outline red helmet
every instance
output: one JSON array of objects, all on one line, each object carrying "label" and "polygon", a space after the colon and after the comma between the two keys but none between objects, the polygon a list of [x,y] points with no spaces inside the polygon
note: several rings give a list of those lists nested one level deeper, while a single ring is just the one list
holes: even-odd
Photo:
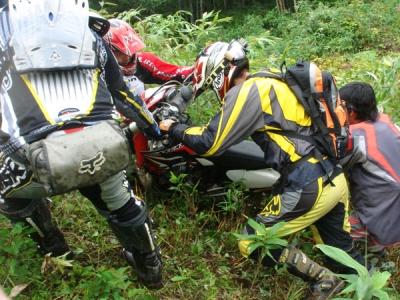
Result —
[{"label": "red helmet", "polygon": [[226,93],[234,86],[234,80],[243,69],[245,68],[249,69],[249,63],[246,54],[246,48],[248,44],[243,38],[238,40],[232,40],[231,43],[217,42],[203,49],[196,58],[195,67],[193,78],[194,94],[196,98],[203,93],[206,89],[210,88],[214,90],[220,102],[224,98]]},{"label": "red helmet", "polygon": [[118,51],[130,57],[131,59],[128,64],[121,66],[121,68],[125,74],[129,75],[133,75],[136,69],[136,58],[135,54],[146,47],[144,43],[133,28],[127,23],[121,20],[115,19],[110,19],[110,28],[106,35],[103,37],[104,41],[108,44],[112,51]]}]

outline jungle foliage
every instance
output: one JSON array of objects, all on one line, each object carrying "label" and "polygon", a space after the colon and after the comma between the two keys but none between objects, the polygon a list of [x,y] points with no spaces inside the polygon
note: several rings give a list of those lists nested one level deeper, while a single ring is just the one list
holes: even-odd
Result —
[{"label": "jungle foliage", "polygon": [[[252,201],[240,186],[228,186],[228,196],[223,200],[201,197],[195,188],[175,178],[178,188],[164,194],[144,190],[132,179],[132,184],[138,195],[147,201],[163,255],[165,287],[158,291],[149,291],[138,282],[135,272],[125,264],[121,256],[121,247],[104,220],[97,213],[90,203],[77,192],[53,197],[53,218],[64,233],[75,254],[74,261],[40,256],[31,241],[25,237],[30,233],[19,225],[12,227],[4,217],[0,215],[0,281],[7,294],[13,293],[15,300],[73,299],[302,299],[307,288],[304,282],[290,275],[283,269],[267,269],[257,262],[242,259],[236,245],[242,228],[248,220]],[[283,60],[290,64],[300,57],[314,61],[323,69],[331,71],[337,79],[339,86],[358,79],[373,84],[381,108],[400,125],[400,54],[399,41],[400,7],[397,0],[297,1],[295,10],[279,11],[276,1],[226,1],[236,4],[235,11],[223,8],[224,0],[202,1],[207,9],[199,15],[182,6],[199,1],[139,0],[120,0],[114,12],[111,5],[104,3],[95,9],[107,17],[118,17],[127,21],[136,29],[147,45],[145,50],[153,52],[165,60],[178,64],[192,65],[199,50],[212,42],[220,40],[229,42],[232,38],[245,37],[250,43],[249,57],[252,71],[267,67],[278,67]],[[400,246],[389,248],[389,261],[383,262],[374,257],[368,257],[376,266],[379,274],[372,278],[361,269],[357,270],[361,276],[350,278],[348,288],[340,295],[341,299],[388,299],[400,299],[400,276],[399,268]],[[311,230],[307,229],[291,235],[287,241],[299,247],[314,260],[323,264],[323,252],[351,265],[351,259],[327,247],[314,247]],[[217,105],[213,93],[205,93],[187,110],[196,122],[205,124],[216,111]],[[268,255],[268,247],[286,244],[280,240],[274,245],[269,244],[275,233],[260,229],[265,234],[257,240]],[[173,2],[182,5],[178,10]]]}]

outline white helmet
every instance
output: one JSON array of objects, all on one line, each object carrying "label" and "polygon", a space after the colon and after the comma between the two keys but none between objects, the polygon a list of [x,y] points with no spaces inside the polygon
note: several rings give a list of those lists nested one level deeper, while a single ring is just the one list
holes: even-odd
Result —
[{"label": "white helmet", "polygon": [[90,30],[88,25],[89,11],[89,5],[87,0],[9,0],[10,19],[14,29],[14,33],[9,45],[13,47],[14,52],[13,61],[18,72],[26,72],[34,70],[45,70],[83,68],[93,68],[97,66],[96,39]]},{"label": "white helmet", "polygon": [[217,42],[210,45],[203,49],[196,58],[194,74],[193,75],[193,85],[195,98],[202,94],[206,89],[211,88],[216,94],[219,100],[221,102],[225,95],[234,85],[234,80],[243,69],[245,68],[249,69],[249,62],[246,56],[248,43],[243,38],[238,40],[232,40],[230,44],[223,42]]}]

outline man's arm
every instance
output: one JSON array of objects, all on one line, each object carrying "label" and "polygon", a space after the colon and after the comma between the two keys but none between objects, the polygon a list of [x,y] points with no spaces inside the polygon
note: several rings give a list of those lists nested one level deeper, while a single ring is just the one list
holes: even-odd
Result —
[{"label": "man's arm", "polygon": [[185,125],[177,123],[172,124],[168,132],[174,137],[180,140],[186,145],[194,151],[205,156],[219,155],[231,146],[244,140],[255,132],[260,129],[264,129],[265,126],[261,104],[260,96],[256,87],[253,90],[248,87],[252,84],[244,82],[246,84],[236,86],[230,90],[227,94],[223,105],[218,112],[205,127],[189,127]]},{"label": "man's arm", "polygon": [[130,91],[123,78],[122,72],[115,57],[109,48],[105,44],[105,49],[106,49],[108,58],[105,67],[105,76],[107,85],[110,92],[114,99],[117,110],[126,117],[134,121],[147,133],[152,136],[160,136],[160,131],[152,115],[147,108],[144,102],[139,95],[135,95]]},{"label": "man's arm", "polygon": [[137,69],[135,75],[142,81],[146,84],[162,84],[172,80],[176,80],[182,82],[190,76],[194,70],[194,66],[180,66],[169,63],[162,60],[154,54],[147,52],[137,53]]}]

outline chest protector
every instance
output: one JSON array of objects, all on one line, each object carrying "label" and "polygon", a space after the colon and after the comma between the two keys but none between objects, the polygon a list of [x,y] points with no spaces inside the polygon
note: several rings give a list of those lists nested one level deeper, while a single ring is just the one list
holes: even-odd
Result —
[{"label": "chest protector", "polygon": [[9,4],[10,20],[14,31],[10,44],[12,52],[12,60],[15,70],[20,73],[24,73],[32,71],[43,71],[66,70],[78,68],[93,68],[97,66],[96,41],[88,26],[89,10],[89,5],[87,0],[10,0]]}]

